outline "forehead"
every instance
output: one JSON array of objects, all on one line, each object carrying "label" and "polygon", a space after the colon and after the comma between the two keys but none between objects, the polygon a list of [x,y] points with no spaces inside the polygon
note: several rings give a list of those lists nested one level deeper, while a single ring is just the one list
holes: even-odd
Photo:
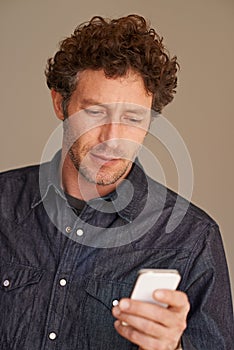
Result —
[{"label": "forehead", "polygon": [[151,108],[152,100],[152,95],[146,91],[142,77],[138,74],[130,70],[126,75],[122,77],[112,78],[106,77],[102,70],[85,70],[85,71],[78,73],[77,81],[77,86],[72,96],[79,104],[89,101],[89,104],[98,104],[127,103],[140,105],[147,108]]}]

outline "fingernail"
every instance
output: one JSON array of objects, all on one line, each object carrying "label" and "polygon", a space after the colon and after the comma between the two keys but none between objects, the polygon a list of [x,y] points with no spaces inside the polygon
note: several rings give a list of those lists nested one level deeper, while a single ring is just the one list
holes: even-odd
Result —
[{"label": "fingernail", "polygon": [[161,299],[164,298],[164,292],[160,290],[156,290],[154,293],[154,295],[157,299]]},{"label": "fingernail", "polygon": [[128,301],[126,300],[121,300],[119,306],[121,310],[125,310],[129,308],[130,305]]}]

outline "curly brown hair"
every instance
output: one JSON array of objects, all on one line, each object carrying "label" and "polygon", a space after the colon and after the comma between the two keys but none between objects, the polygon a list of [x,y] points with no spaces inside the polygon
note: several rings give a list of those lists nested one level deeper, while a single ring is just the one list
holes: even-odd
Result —
[{"label": "curly brown hair", "polygon": [[161,112],[162,108],[172,101],[177,83],[177,79],[176,75],[178,66],[176,55],[172,59],[162,43],[163,39],[149,26],[144,18],[138,15],[130,15],[117,19],[105,19],[99,16],[93,17],[90,21],[79,25],[71,36],[63,40],[60,44],[59,51],[51,58],[48,61],[45,73],[47,78],[47,84],[49,88],[58,91],[63,97],[63,110],[66,115],[67,107],[71,96],[77,85],[77,73],[89,69],[98,70],[102,69],[107,77],[114,78],[126,75],[127,72],[130,68],[140,74],[143,79],[146,91],[153,94],[152,109],[157,112]]}]

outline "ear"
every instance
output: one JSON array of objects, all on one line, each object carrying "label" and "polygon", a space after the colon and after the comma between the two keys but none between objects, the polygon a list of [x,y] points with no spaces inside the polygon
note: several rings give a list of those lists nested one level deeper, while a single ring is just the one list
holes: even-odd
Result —
[{"label": "ear", "polygon": [[62,105],[63,98],[61,94],[53,89],[51,91],[51,96],[53,104],[54,110],[58,119],[63,120],[64,120],[64,116],[63,112]]}]

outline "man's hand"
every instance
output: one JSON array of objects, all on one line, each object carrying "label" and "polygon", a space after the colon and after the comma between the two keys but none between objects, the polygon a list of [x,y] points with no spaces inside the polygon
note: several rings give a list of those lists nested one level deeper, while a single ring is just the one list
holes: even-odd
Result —
[{"label": "man's hand", "polygon": [[154,299],[162,303],[169,304],[167,308],[154,304],[128,299],[121,299],[118,306],[115,306],[112,311],[113,316],[117,318],[114,325],[118,333],[130,341],[138,345],[143,350],[176,350],[183,332],[186,327],[186,320],[189,309],[189,304],[187,296],[185,293],[179,291],[163,290],[154,291]]}]

